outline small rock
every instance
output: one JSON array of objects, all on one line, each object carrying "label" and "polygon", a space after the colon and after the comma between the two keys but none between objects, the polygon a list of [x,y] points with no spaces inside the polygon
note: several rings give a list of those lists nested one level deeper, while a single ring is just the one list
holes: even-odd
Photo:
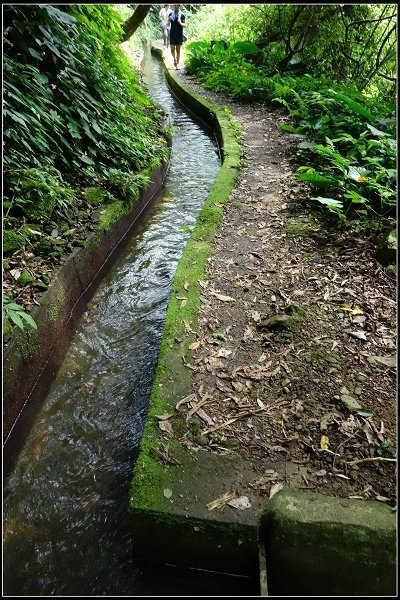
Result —
[{"label": "small rock", "polygon": [[356,412],[362,408],[360,404],[354,398],[347,394],[342,394],[340,398],[341,401],[347,409],[351,412]]}]

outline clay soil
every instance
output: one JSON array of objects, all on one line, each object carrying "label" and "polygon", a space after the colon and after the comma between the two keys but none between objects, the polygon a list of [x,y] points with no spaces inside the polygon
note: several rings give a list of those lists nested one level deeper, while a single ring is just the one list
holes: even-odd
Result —
[{"label": "clay soil", "polygon": [[[224,454],[239,452],[250,461],[257,474],[253,484],[255,493],[268,497],[283,486],[298,487],[338,497],[369,499],[396,506],[397,432],[396,377],[396,274],[376,262],[376,241],[326,218],[325,213],[311,210],[306,200],[312,193],[296,181],[294,155],[296,139],[279,128],[285,117],[266,108],[245,106],[203,89],[180,69],[181,81],[205,97],[230,108],[234,120],[242,125],[243,165],[237,183],[224,210],[223,223],[214,241],[202,292],[197,341],[192,346],[193,396],[185,408],[192,411],[187,432],[182,440],[187,446]],[[273,468],[284,463],[286,469]]]}]

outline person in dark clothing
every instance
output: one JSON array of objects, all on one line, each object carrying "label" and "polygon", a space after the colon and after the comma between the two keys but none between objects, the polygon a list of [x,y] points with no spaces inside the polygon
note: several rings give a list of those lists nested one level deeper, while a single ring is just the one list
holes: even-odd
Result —
[{"label": "person in dark clothing", "polygon": [[169,12],[170,36],[170,43],[171,53],[173,57],[174,63],[175,68],[177,69],[179,64],[180,58],[180,54],[181,46],[183,42],[183,29],[186,25],[186,19],[184,15],[181,10],[181,5],[174,5],[174,10]]}]

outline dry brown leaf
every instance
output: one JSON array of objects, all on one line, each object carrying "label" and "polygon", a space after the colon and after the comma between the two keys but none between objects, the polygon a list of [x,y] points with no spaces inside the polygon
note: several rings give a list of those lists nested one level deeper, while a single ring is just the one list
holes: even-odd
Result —
[{"label": "dry brown leaf", "polygon": [[227,492],[221,496],[214,500],[206,504],[206,506],[209,510],[213,510],[216,508],[221,509],[227,505],[230,501],[237,497],[237,493],[235,491],[233,492]]},{"label": "dry brown leaf", "polygon": [[231,384],[234,389],[239,392],[243,391],[245,389],[245,385],[242,383],[238,381],[232,381]]},{"label": "dry brown leaf", "polygon": [[197,397],[196,394],[193,393],[183,398],[176,403],[175,407],[176,411],[182,404],[186,403],[188,404],[194,401],[196,401]]},{"label": "dry brown leaf", "polygon": [[269,499],[272,499],[274,495],[275,495],[283,489],[284,485],[281,483],[276,483],[271,487],[269,495]]},{"label": "dry brown leaf", "polygon": [[173,431],[171,423],[168,421],[159,421],[158,424],[160,429],[165,432],[169,434],[169,435],[173,435]]},{"label": "dry brown leaf", "polygon": [[223,348],[221,348],[218,350],[217,357],[221,357],[225,358],[231,355],[232,354],[232,350],[227,349]]},{"label": "dry brown leaf", "polygon": [[210,291],[209,294],[214,296],[220,300],[226,302],[236,302],[236,299],[232,297],[216,292]]},{"label": "dry brown leaf", "polygon": [[173,417],[172,413],[165,413],[161,415],[155,415],[158,420],[163,421],[169,419],[172,415]]},{"label": "dry brown leaf", "polygon": [[196,341],[189,345],[189,349],[192,350],[196,350],[200,347],[201,343],[201,341]]}]

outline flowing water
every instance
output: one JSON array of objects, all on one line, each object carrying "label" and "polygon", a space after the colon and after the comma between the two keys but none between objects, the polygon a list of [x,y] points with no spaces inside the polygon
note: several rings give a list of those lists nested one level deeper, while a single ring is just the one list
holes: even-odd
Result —
[{"label": "flowing water", "polygon": [[164,190],[95,294],[79,324],[69,350],[15,466],[5,485],[3,511],[3,592],[5,596],[105,596],[215,594],[221,585],[222,594],[240,592],[241,584],[236,581],[231,585],[210,574],[200,579],[194,574],[171,573],[165,566],[148,569],[135,565],[127,514],[130,480],[142,433],[158,355],[171,283],[178,261],[220,165],[217,143],[184,110],[171,94],[166,84],[161,63],[151,57],[148,49],[145,55],[145,79],[150,96],[165,109],[173,125],[173,134],[170,173]]}]

